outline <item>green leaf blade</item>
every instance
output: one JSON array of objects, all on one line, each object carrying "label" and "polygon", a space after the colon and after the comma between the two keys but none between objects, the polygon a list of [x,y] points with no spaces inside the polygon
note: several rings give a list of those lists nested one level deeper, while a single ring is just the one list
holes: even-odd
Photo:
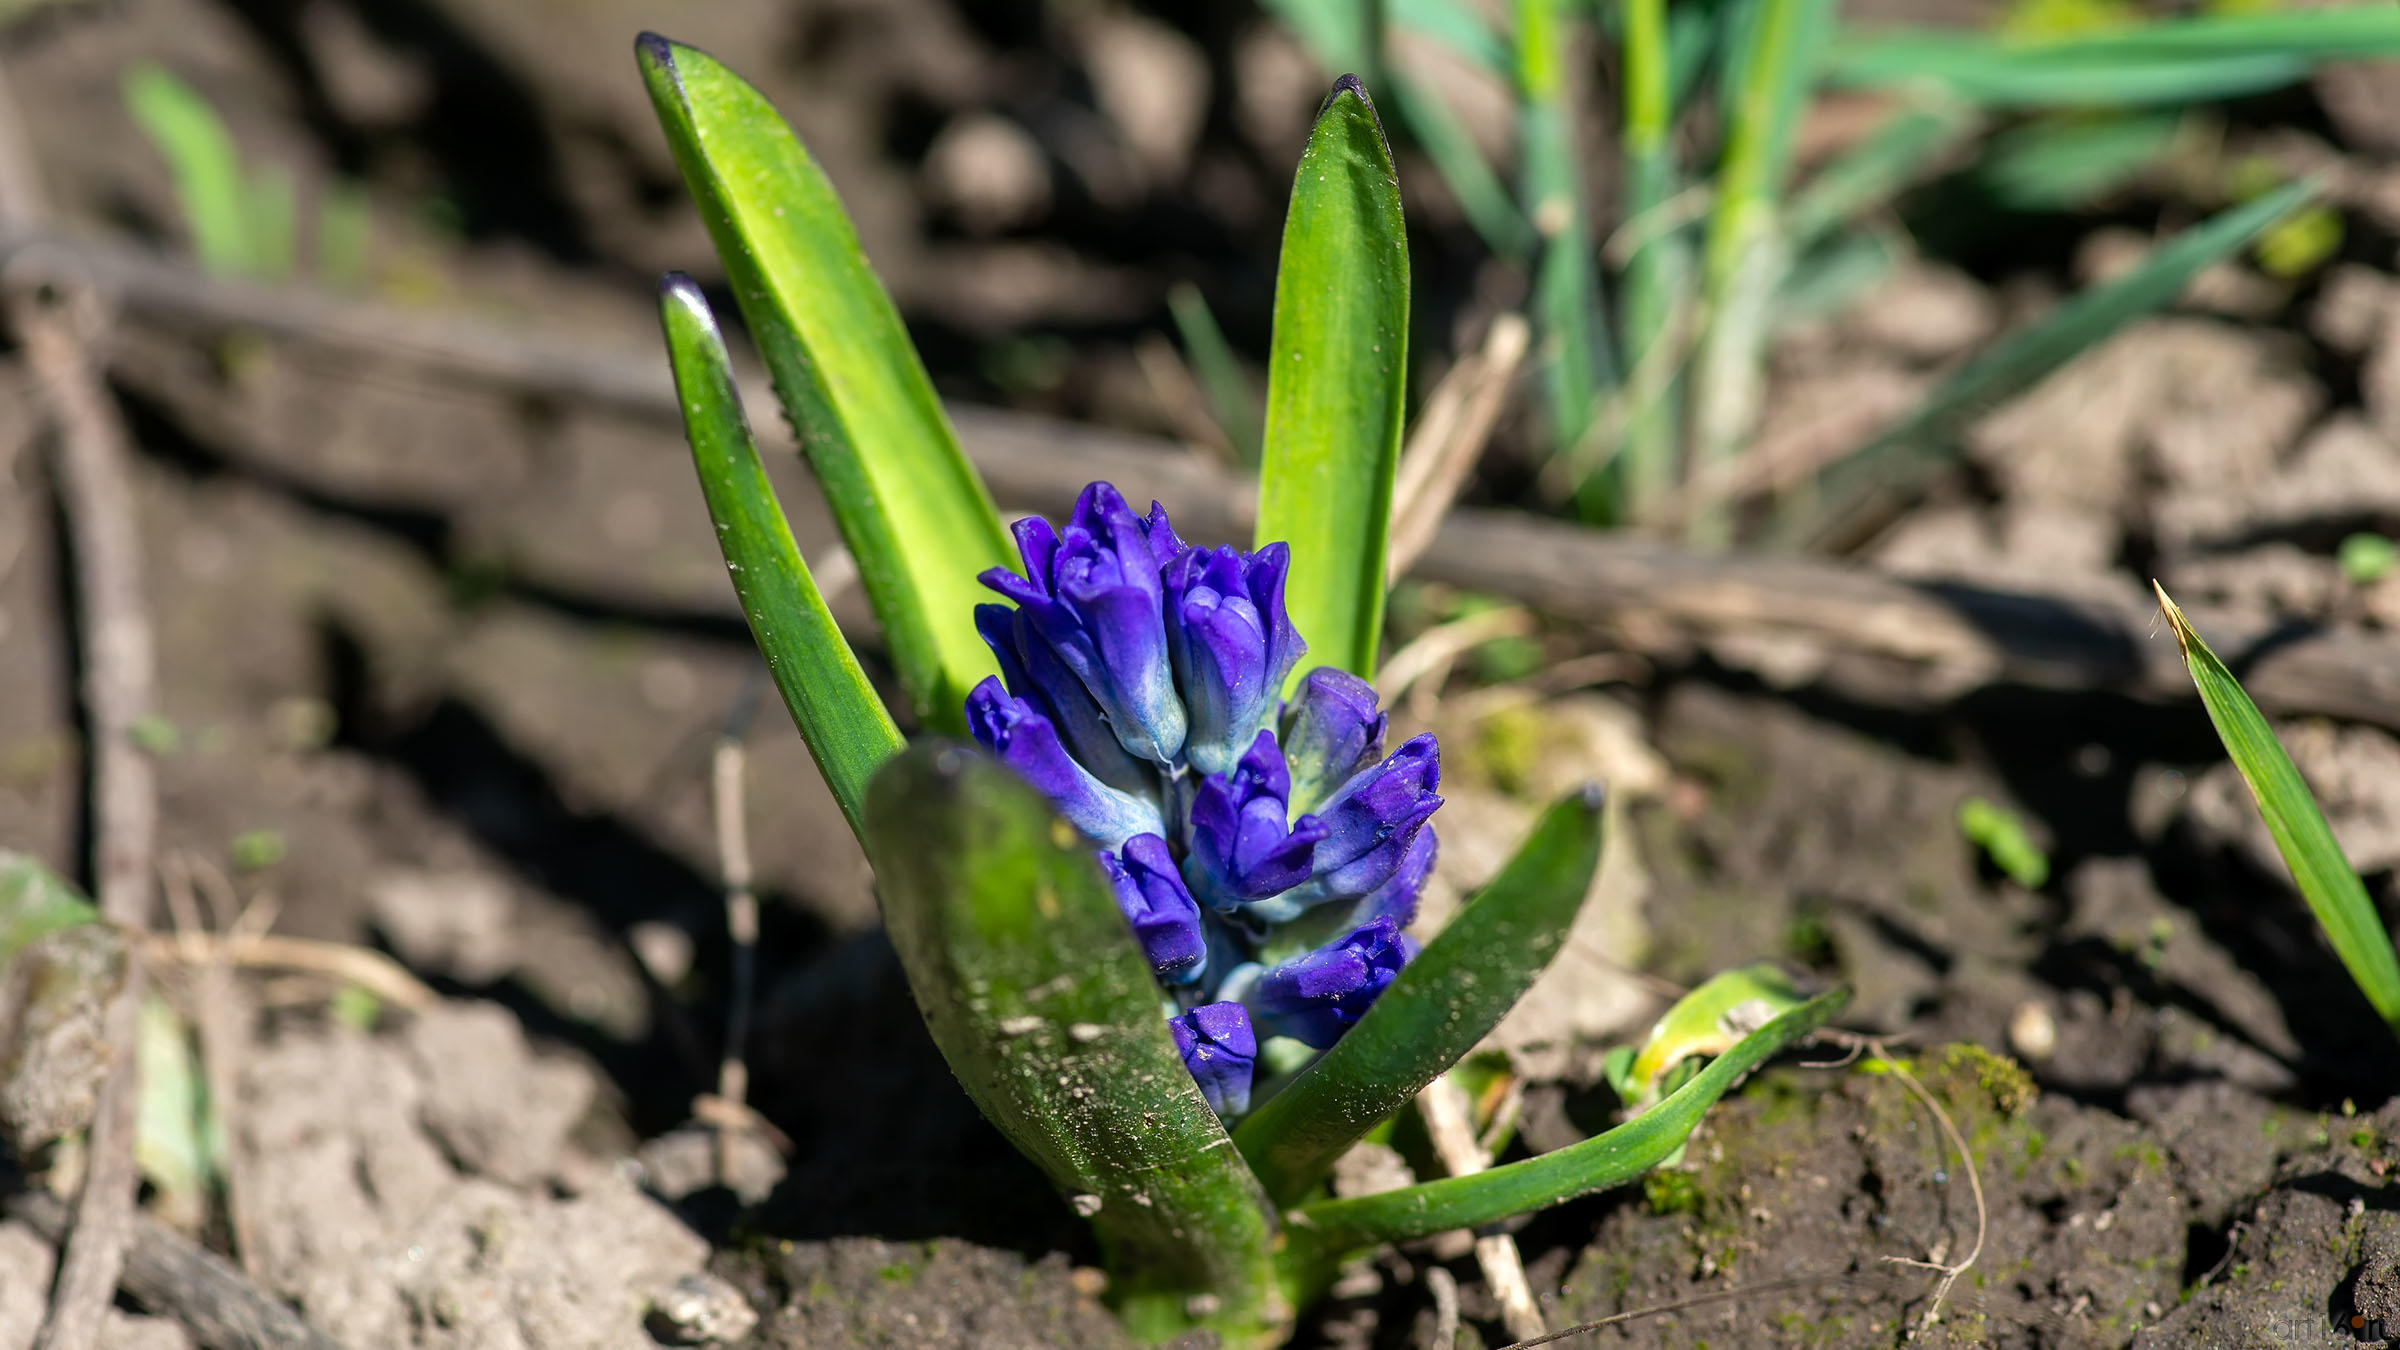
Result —
[{"label": "green leaf blade", "polygon": [[1159,1340],[1198,1321],[1221,1329],[1232,1344],[1251,1344],[1288,1321],[1269,1258],[1272,1221],[1263,1194],[1198,1092],[1166,1029],[1154,980],[1087,842],[1061,821],[1037,791],[995,760],[959,743],[931,742],[911,747],[875,778],[867,799],[867,843],[878,878],[887,928],[937,1046],[976,1105],[1092,1220],[1118,1276],[1111,1293],[1134,1335]]},{"label": "green leaf blade", "polygon": [[1295,1211],[1290,1224],[1291,1250],[1285,1261],[1302,1279],[1359,1250],[1457,1228],[1473,1228],[1622,1184],[1670,1156],[1698,1125],[1707,1108],[1766,1059],[1824,1025],[1846,1004],[1849,991],[1837,988],[1777,1016],[1738,1043],[1650,1110],[1596,1137],[1550,1153],[1483,1172],[1359,1197],[1321,1202]]},{"label": "green leaf blade", "polygon": [[1594,788],[1568,796],[1547,811],[1513,859],[1401,973],[1366,1016],[1310,1067],[1242,1121],[1234,1140],[1277,1204],[1293,1204],[1318,1184],[1343,1152],[1471,1050],[1501,1020],[1559,951],[1598,866],[1603,832],[1602,795]]},{"label": "green leaf blade", "polygon": [[813,159],[760,93],[704,52],[645,33],[636,45],[641,69],[676,161],[710,231],[739,304],[887,633],[896,665],[918,718],[937,727],[963,731],[963,698],[971,685],[997,669],[972,625],[980,571],[1012,563],[1008,537],[986,488],[964,456],[893,303],[869,267],[841,203]]},{"label": "green leaf blade", "polygon": [[2209,716],[2258,807],[2296,885],[2358,987],[2396,1035],[2400,1035],[2400,957],[2360,879],[2345,858],[2310,790],[2257,707],[2164,591],[2158,587],[2158,597]]},{"label": "green leaf blade", "polygon": [[1903,493],[1947,461],[1954,435],[1968,420],[2028,388],[2137,318],[2168,305],[2200,271],[2238,251],[2317,194],[2314,183],[2293,183],[2216,216],[2168,240],[2123,276],[2074,298],[2031,327],[2006,337],[1962,366],[1901,421],[1819,475],[1809,515],[1780,521],[1774,532],[1781,544],[1822,544],[1840,537],[1879,499]]},{"label": "green leaf blade", "polygon": [[[1406,360],[1409,272],[1395,169],[1372,104],[1355,78],[1345,76],[1322,108],[1296,175],[1278,272],[1256,542],[1287,542],[1292,552],[1285,598],[1295,626],[1310,647],[1309,665],[1329,665],[1366,677],[1372,673],[1380,637],[1390,510],[1400,445]],[[1305,673],[1295,667],[1287,690]]]},{"label": "green leaf blade", "polygon": [[661,287],[661,318],[689,441],[705,498],[739,601],[784,701],[854,833],[862,833],[866,786],[876,770],[902,747],[900,734],[831,616],[790,531],[748,429],[722,338],[705,299],[690,278],[670,272]]}]

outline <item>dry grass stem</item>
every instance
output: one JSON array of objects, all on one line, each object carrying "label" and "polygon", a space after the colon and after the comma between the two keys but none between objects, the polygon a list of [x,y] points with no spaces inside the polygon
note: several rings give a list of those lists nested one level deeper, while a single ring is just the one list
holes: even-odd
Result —
[{"label": "dry grass stem", "polygon": [[1429,546],[1489,440],[1530,344],[1530,327],[1520,315],[1506,312],[1495,318],[1480,350],[1460,360],[1429,395],[1399,464],[1393,499],[1387,573],[1392,580],[1404,575]]},{"label": "dry grass stem", "polygon": [[[1446,1076],[1436,1077],[1417,1097],[1417,1106],[1437,1155],[1451,1176],[1465,1176],[1485,1170],[1491,1161],[1474,1129],[1471,1103],[1465,1090]],[[1511,1336],[1521,1340],[1542,1336],[1546,1329],[1513,1237],[1503,1232],[1477,1235],[1472,1247],[1486,1282],[1501,1305],[1502,1323]]]},{"label": "dry grass stem", "polygon": [[371,949],[346,944],[271,934],[226,933],[201,935],[196,939],[186,935],[153,935],[145,945],[149,958],[164,962],[221,961],[236,967],[300,973],[359,986],[383,1001],[412,1013],[422,1013],[440,1004],[440,996],[397,962]]}]

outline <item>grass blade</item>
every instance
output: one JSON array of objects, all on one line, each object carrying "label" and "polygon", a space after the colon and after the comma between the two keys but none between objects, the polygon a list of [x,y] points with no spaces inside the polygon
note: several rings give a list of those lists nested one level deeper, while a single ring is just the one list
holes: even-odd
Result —
[{"label": "grass blade", "polygon": [[1269,1258],[1270,1216],[1261,1191],[1186,1071],[1162,1018],[1156,984],[1088,844],[1061,822],[1038,792],[997,761],[958,743],[924,743],[907,750],[874,779],[867,803],[867,837],[889,932],[935,1041],[970,1098],[1092,1220],[1115,1272],[1111,1296],[1135,1337],[1158,1341],[1200,1322],[1222,1330],[1231,1345],[1253,1345],[1290,1318],[1278,1298]]},{"label": "grass blade", "polygon": [[2252,794],[2271,835],[2296,884],[2355,983],[2396,1035],[2400,1035],[2400,960],[2358,875],[2345,859],[2311,793],[2260,711],[2162,588],[2157,588],[2158,599],[2216,731]]},{"label": "grass blade", "polygon": [[1312,1273],[1322,1280],[1342,1257],[1382,1243],[1405,1240],[1455,1228],[1473,1228],[1622,1184],[1670,1156],[1684,1142],[1710,1105],[1769,1057],[1825,1024],[1848,1001],[1848,991],[1836,988],[1778,1016],[1742,1040],[1650,1110],[1598,1136],[1563,1149],[1487,1171],[1354,1198],[1327,1201],[1299,1208],[1286,1232],[1291,1248],[1284,1261],[1304,1282]]},{"label": "grass blade", "polygon": [[1401,123],[1431,162],[1468,221],[1496,256],[1518,260],[1529,254],[1535,235],[1499,176],[1448,104],[1430,87],[1395,69],[1388,76]]},{"label": "grass blade", "polygon": [[902,747],[900,734],[829,613],[791,534],[749,432],[721,335],[699,287],[680,273],[669,273],[661,287],[661,319],[695,466],[737,596],[784,701],[852,829],[862,837],[866,788],[875,771]]},{"label": "grass blade", "polygon": [[1458,0],[1387,0],[1387,17],[1393,24],[1408,27],[1436,40],[1494,76],[1505,78],[1510,74],[1510,55],[1507,44],[1475,6]]},{"label": "grass blade", "polygon": [[1198,288],[1188,282],[1174,285],[1166,298],[1187,358],[1190,362],[1213,415],[1243,467],[1255,469],[1259,462],[1262,412],[1255,389]]},{"label": "grass blade", "polygon": [[[1564,68],[1567,57],[1563,0],[1519,0],[1517,37],[1521,178],[1526,213],[1541,241],[1533,284],[1532,305],[1539,333],[1537,359],[1547,397],[1549,423],[1558,450],[1588,457],[1582,443],[1596,420],[1600,390],[1616,382],[1615,359],[1602,318],[1602,298],[1574,136],[1574,114]],[[1602,477],[1579,503],[1588,519],[1602,520],[1616,514]]]},{"label": "grass blade", "polygon": [[[1669,138],[1673,122],[1666,0],[1629,0],[1624,7],[1623,63],[1625,88],[1626,228],[1636,241],[1623,267],[1620,335],[1628,368],[1624,445],[1616,460],[1626,514],[1637,520],[1649,514],[1673,489],[1679,435],[1673,394],[1679,312],[1685,307],[1690,259],[1682,231],[1667,227],[1661,218],[1676,190],[1676,164]],[[1600,505],[1588,503],[1587,517]]]},{"label": "grass blade", "polygon": [[1390,153],[1372,104],[1354,77],[1344,76],[1326,100],[1299,165],[1285,229],[1276,292],[1256,541],[1286,541],[1292,547],[1287,600],[1293,622],[1310,647],[1310,662],[1369,675],[1376,659],[1384,600],[1384,566],[1405,388],[1409,274],[1399,195]]},{"label": "grass blade", "polygon": [[2056,211],[2076,208],[2120,185],[2166,155],[2175,141],[2182,118],[2173,111],[2147,111],[2128,114],[2064,114],[2016,127],[1994,139],[1973,174],[1978,183],[2000,207],[2022,211]]},{"label": "grass blade", "polygon": [[2027,388],[2135,319],[2169,304],[2200,271],[2239,250],[2315,194],[2314,184],[2297,182],[2225,212],[2167,241],[2128,273],[2065,304],[2032,327],[2004,339],[1956,371],[1907,418],[1819,476],[1810,515],[1780,521],[1772,534],[1782,544],[1823,544],[1846,535],[1883,500],[1906,493],[1948,459],[1961,425]]},{"label": "grass blade", "polygon": [[1010,564],[1014,552],[986,488],[966,460],[891,300],[868,266],[840,201],[806,150],[761,94],[704,52],[646,33],[637,44],[639,64],[676,161],[710,231],[738,302],[882,622],[909,701],[922,722],[961,730],[967,688],[997,668],[972,625],[972,607],[987,596],[975,579],[980,570]]},{"label": "grass blade", "polygon": [[1785,233],[1794,257],[1806,256],[1837,228],[1885,204],[1922,177],[1977,131],[1980,119],[1971,106],[1951,99],[1896,111],[1863,140],[1816,172],[1792,197],[1785,213]]},{"label": "grass blade", "polygon": [[123,76],[122,94],[129,113],[168,164],[177,200],[202,268],[215,273],[253,273],[258,267],[246,178],[237,149],[221,118],[201,94],[162,67],[144,62]]},{"label": "grass blade", "polygon": [[[1726,463],[1746,444],[1763,398],[1761,367],[1774,300],[1790,256],[1781,228],[1779,204],[1790,163],[1792,134],[1833,26],[1831,0],[1752,0],[1737,23],[1723,78],[1728,130],[1706,245],[1703,279],[1707,324],[1694,373],[1694,472],[1706,472]],[[1696,541],[1722,543],[1730,532],[1722,505],[1710,505],[1695,513],[1691,528]]]},{"label": "grass blade", "polygon": [[1960,96],[1995,107],[2129,106],[2218,100],[2267,90],[2303,79],[2320,61],[2400,55],[2400,7],[2369,5],[2348,8],[2218,15],[2141,24],[2130,28],[2031,42],[1979,34],[1908,32],[1856,36],[1838,43],[1829,62],[1828,80],[1847,87],[1938,83]]},{"label": "grass blade", "polygon": [[1363,1019],[1302,1074],[1243,1119],[1234,1140],[1276,1204],[1293,1204],[1316,1186],[1341,1154],[1479,1043],[1540,975],[1562,944],[1599,863],[1603,821],[1601,793],[1596,787],[1564,799],[1546,812],[1515,857],[1404,970]]}]

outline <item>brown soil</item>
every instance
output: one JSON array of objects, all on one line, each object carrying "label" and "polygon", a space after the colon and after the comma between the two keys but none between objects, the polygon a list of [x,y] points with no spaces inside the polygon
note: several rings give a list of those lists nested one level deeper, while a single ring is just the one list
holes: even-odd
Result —
[{"label": "brown soil", "polygon": [[[278,899],[278,931],[382,946],[449,1000],[361,1031],[327,1014],[325,989],[260,986],[232,1140],[259,1211],[256,1275],[354,1346],[638,1346],[711,1335],[755,1346],[1115,1346],[1081,1225],[959,1095],[927,1040],[876,922],[864,862],[763,683],[672,429],[281,348],[121,323],[107,340],[140,447],[138,483],[171,751],[159,758],[165,846],[227,865],[237,835],[274,830],[286,856],[237,885]],[[1471,726],[1452,740],[1451,880],[1489,868],[1549,778],[1590,771],[1634,784],[1589,952],[1512,1038],[1538,1066],[1524,1136],[1552,1148],[1610,1123],[1587,1039],[1635,1034],[1660,1003],[1612,962],[1676,984],[1765,957],[1856,988],[1849,1026],[1889,1037],[1967,1137],[1985,1216],[1937,1121],[1892,1073],[1779,1068],[1720,1109],[1674,1170],[1516,1229],[1552,1325],[1709,1294],[1756,1291],[1599,1334],[1599,1344],[1899,1345],[1935,1311],[1935,1265],[1974,1255],[1922,1343],[2086,1347],[2352,1344],[2341,1318],[2400,1319],[2400,1228],[2385,1177],[2400,1150],[2397,1053],[2289,893],[2197,709],[2002,688],[1912,715],[1844,701],[1765,653],[1732,642],[1567,710],[1596,746],[1531,773]],[[793,116],[840,186],[948,393],[1153,431],[1186,427],[1132,355],[1174,279],[1197,278],[1244,349],[1262,346],[1283,185],[1319,75],[1251,15],[1187,5],[1160,19],[897,0],[881,4],[696,6],[676,34],[733,57]],[[124,119],[117,81],[129,61],[160,60],[203,89],[252,159],[369,185],[378,292],[632,346],[650,343],[650,277],[709,259],[634,80],[628,46],[655,5],[115,0],[45,7],[0,26],[4,63],[62,215],[181,246],[166,176]],[[1902,574],[2125,590],[2148,578],[2294,624],[2400,625],[2400,579],[2345,581],[2332,550],[2354,528],[2400,532],[2400,330],[2388,154],[2372,137],[2373,73],[2271,104],[2353,172],[2340,266],[2295,287],[2237,269],[1977,430],[1973,468],[1867,550]],[[1851,317],[1804,332],[1781,352],[1769,423],[1803,456],[2112,256],[2108,221],[2055,218],[2039,245],[1968,231]],[[64,559],[21,373],[0,365],[0,844],[72,865],[86,842]],[[708,746],[729,722],[748,728],[752,842],[768,903],[753,1099],[790,1141],[716,1186],[691,1103],[714,1086],[728,962],[708,817]],[[1433,1332],[1428,1263],[1462,1283],[1467,1344],[1505,1340],[1472,1260],[1413,1248],[1356,1271],[1296,1345],[1414,1347]],[[2400,853],[2400,745],[2379,730],[2288,729],[2382,899]],[[1417,163],[1402,164],[1420,244],[1418,349],[1435,353],[1515,294]],[[2020,812],[2053,866],[2038,890],[2010,882],[1958,832],[1957,806],[1976,794]],[[0,1350],[26,1342],[47,1276],[37,1238],[0,1223]],[[1477,492],[1503,498],[1530,479],[1524,427],[1508,429]],[[831,542],[825,515],[794,465],[776,466],[806,548]],[[179,1345],[180,1331],[127,1309],[110,1344]],[[1133,132],[1128,89],[1167,100]]]}]

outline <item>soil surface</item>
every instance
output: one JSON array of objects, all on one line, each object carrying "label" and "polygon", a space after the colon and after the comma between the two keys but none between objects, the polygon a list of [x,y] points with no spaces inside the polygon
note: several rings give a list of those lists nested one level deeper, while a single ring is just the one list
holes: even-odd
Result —
[{"label": "soil surface", "polygon": [[[1088,1233],[954,1087],[878,931],[865,863],[761,677],[674,428],[287,345],[120,321],[99,332],[132,429],[159,664],[162,841],[281,933],[377,948],[435,990],[431,1007],[361,1006],[323,977],[245,974],[227,1148],[247,1214],[205,1216],[192,1230],[353,1347],[1120,1346]],[[1445,735],[1444,869],[1427,920],[1497,866],[1544,799],[1594,776],[1615,789],[1609,857],[1569,952],[1499,1035],[1529,1082],[1519,1150],[1560,1147],[1613,1123],[1599,1052],[1642,1032],[1673,989],[1760,958],[1857,991],[1844,1023],[1887,1056],[1777,1067],[1722,1105],[1672,1168],[1513,1227],[1549,1325],[1707,1299],[1593,1335],[1623,1345],[2340,1346],[2400,1321],[2400,1054],[2318,936],[2197,707],[2004,687],[1907,714],[1844,699],[1785,653],[1728,638],[1671,667],[1621,662],[1599,690],[1484,697],[1524,672],[1468,664],[1401,710]],[[1241,351],[1262,351],[1288,170],[1327,74],[1243,6],[987,6],[881,2],[689,6],[674,34],[732,58],[788,111],[841,190],[946,394],[1151,433],[1207,436],[1141,352],[1166,339],[1168,285],[1196,280]],[[62,222],[187,247],[167,173],[127,120],[119,80],[138,61],[167,64],[218,108],[247,159],[292,173],[302,202],[360,183],[373,221],[365,291],[639,351],[654,345],[648,288],[660,269],[712,270],[633,71],[629,44],[658,7],[415,0],[110,0],[0,8],[0,55]],[[2137,594],[2148,580],[2295,628],[2400,626],[2400,572],[2359,581],[2334,556],[2362,528],[2400,536],[2400,148],[2375,110],[2400,105],[2400,73],[2378,67],[2232,110],[2236,149],[2340,171],[2338,255],[2297,281],[2236,264],[1975,429],[1967,467],[1860,551],[1860,562],[1912,577]],[[2140,252],[2183,208],[2153,185],[2083,213],[1961,222],[1912,205],[1926,247],[1853,310],[1793,333],[1778,350],[1766,424],[1778,455],[1856,439],[1991,335]],[[0,363],[0,843],[75,870],[88,845],[66,556],[25,374]],[[752,850],[767,903],[749,1097],[769,1124],[721,1156],[698,1099],[716,1089],[730,967],[708,800],[711,747],[728,725],[746,737]],[[1303,1348],[1430,1345],[1435,1265],[1460,1285],[1460,1346],[1505,1344],[1496,1298],[1459,1246],[1433,1242],[1365,1263],[1298,1330]],[[1488,261],[1422,161],[1404,149],[1423,385],[1525,284]],[[2281,727],[2387,914],[2400,855],[2400,740],[2367,726]],[[52,1262],[32,1230],[0,1222],[0,1350],[30,1343]],[[1957,825],[1970,797],[2014,812],[2048,867],[2030,886],[2005,874]],[[1524,505],[1533,434],[1511,418],[1472,494]],[[774,466],[811,556],[833,535],[797,465]],[[185,1333],[128,1302],[107,1344],[177,1347]],[[1547,628],[1534,649],[1552,663],[1608,651],[1606,635]],[[1402,639],[1450,598],[1412,588],[1395,602]],[[855,594],[836,606],[878,658]],[[1506,139],[1500,103],[1470,129]]]}]

